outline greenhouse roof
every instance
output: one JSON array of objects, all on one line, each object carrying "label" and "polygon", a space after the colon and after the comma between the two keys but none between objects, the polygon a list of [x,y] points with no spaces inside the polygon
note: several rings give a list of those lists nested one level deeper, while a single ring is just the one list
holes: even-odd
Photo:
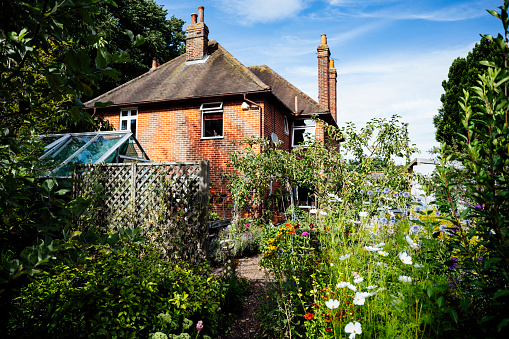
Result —
[{"label": "greenhouse roof", "polygon": [[[71,164],[86,164],[115,163],[124,162],[124,160],[133,161],[150,161],[140,144],[130,131],[109,131],[103,132],[70,133],[47,135],[42,136],[41,139],[44,145],[44,154],[38,158],[47,164],[51,170],[47,171],[43,176],[68,177],[71,175],[72,168]],[[141,157],[137,154],[141,153]]]}]

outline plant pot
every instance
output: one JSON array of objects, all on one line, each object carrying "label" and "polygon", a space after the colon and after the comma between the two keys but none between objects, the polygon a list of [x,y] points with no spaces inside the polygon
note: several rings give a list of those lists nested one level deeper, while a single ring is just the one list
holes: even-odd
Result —
[{"label": "plant pot", "polygon": [[279,222],[279,217],[276,215],[274,215],[273,218],[273,224],[278,224]]}]

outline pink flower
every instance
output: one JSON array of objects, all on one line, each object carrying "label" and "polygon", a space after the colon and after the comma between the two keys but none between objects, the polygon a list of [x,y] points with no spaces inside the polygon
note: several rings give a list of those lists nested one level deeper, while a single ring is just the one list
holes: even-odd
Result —
[{"label": "pink flower", "polygon": [[309,233],[308,232],[304,232],[303,231],[302,236],[309,236]]},{"label": "pink flower", "polygon": [[199,333],[203,328],[203,323],[201,320],[197,322],[196,327],[196,329]]},{"label": "pink flower", "polygon": [[246,223],[246,227],[249,228],[250,226],[249,222],[247,225]]}]

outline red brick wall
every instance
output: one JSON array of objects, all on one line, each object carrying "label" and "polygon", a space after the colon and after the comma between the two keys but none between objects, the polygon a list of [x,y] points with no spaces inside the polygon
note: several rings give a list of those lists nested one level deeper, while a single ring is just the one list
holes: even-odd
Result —
[{"label": "red brick wall", "polygon": [[[210,160],[210,184],[218,192],[227,192],[226,183],[221,176],[229,171],[225,164],[228,160],[228,153],[233,150],[239,150],[240,146],[232,144],[236,140],[241,140],[253,135],[259,136],[259,111],[257,106],[252,105],[248,111],[241,110],[242,99],[234,101],[223,101],[223,107],[224,137],[220,139],[201,139],[201,116],[200,105],[205,101],[164,106],[138,106],[137,139],[151,160],[162,162],[177,162]],[[119,120],[120,108],[101,113],[116,129],[120,129]],[[214,206],[214,210],[222,217],[222,204]],[[263,107],[265,103],[261,100],[253,100]],[[207,102],[217,102],[220,100],[210,100]],[[232,202],[229,198],[225,206]],[[269,136],[273,130],[267,130]],[[285,133],[277,133],[282,137]],[[225,217],[230,216],[229,211]]]}]

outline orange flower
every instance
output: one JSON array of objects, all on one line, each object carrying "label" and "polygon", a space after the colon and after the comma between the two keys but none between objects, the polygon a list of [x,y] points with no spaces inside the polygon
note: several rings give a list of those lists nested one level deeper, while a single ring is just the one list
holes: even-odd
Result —
[{"label": "orange flower", "polygon": [[305,319],[308,320],[312,320],[314,316],[314,314],[307,312],[304,316]]},{"label": "orange flower", "polygon": [[329,333],[330,332],[333,330],[330,328],[325,328],[325,332]]},{"label": "orange flower", "polygon": [[291,227],[291,224],[287,223],[285,223],[286,228],[287,227]]},{"label": "orange flower", "polygon": [[293,234],[296,232],[293,230],[289,230],[288,233]]}]

